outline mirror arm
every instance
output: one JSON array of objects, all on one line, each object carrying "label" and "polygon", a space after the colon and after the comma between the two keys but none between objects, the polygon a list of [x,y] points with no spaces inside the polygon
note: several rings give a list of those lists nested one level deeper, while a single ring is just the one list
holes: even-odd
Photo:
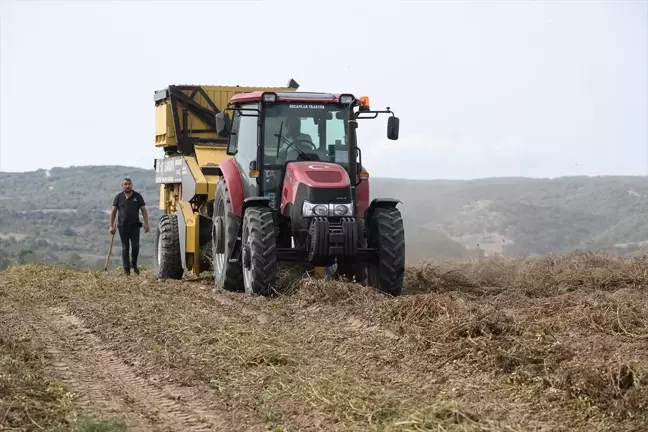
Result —
[{"label": "mirror arm", "polygon": [[373,119],[377,118],[379,114],[378,112],[374,112],[364,111],[365,112],[360,112],[357,114],[363,114],[370,113],[374,115],[370,117],[366,116],[360,117],[362,116],[357,116],[356,119]]},{"label": "mirror arm", "polygon": [[[359,111],[354,115],[355,119],[373,119],[377,118],[379,114],[391,114],[392,117],[396,117],[394,112],[390,110],[390,107],[386,107],[386,110],[377,110]],[[373,116],[369,117],[368,116],[364,117],[359,116],[362,114],[373,114]]]}]

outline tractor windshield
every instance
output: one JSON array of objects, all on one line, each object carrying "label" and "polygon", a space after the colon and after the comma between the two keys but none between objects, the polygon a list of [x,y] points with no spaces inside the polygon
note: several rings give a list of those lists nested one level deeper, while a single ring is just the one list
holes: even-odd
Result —
[{"label": "tractor windshield", "polygon": [[264,149],[262,178],[264,195],[270,198],[270,207],[278,209],[280,202],[280,193],[283,180],[283,174],[287,163],[293,161],[325,161],[339,164],[348,170],[348,149],[346,143],[346,132],[348,111],[339,105],[331,103],[313,103],[279,102],[264,108]]},{"label": "tractor windshield", "polygon": [[326,161],[341,164],[346,168],[348,164],[348,156],[346,142],[346,110],[337,104],[281,102],[269,106],[265,109],[264,164],[266,169],[282,169],[287,162],[301,160]]}]

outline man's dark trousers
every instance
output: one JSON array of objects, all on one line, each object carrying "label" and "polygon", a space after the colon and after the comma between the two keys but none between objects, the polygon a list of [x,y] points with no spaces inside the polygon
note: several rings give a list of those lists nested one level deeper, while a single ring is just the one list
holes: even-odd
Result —
[{"label": "man's dark trousers", "polygon": [[[137,261],[139,253],[139,245],[141,224],[135,225],[126,225],[118,227],[122,245],[122,259],[124,271],[129,274],[131,269],[138,270]],[[132,252],[129,260],[129,252],[132,247]]]}]

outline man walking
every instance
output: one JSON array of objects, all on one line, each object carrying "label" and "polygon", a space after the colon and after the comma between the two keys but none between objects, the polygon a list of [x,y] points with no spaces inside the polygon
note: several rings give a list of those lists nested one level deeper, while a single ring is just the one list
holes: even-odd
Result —
[{"label": "man walking", "polygon": [[[143,197],[137,192],[132,189],[132,182],[130,178],[124,178],[122,181],[122,192],[116,195],[113,201],[113,205],[110,217],[110,225],[109,229],[112,236],[115,232],[115,217],[118,213],[118,226],[121,242],[123,267],[125,275],[130,275],[131,268],[139,276],[139,270],[137,264],[139,249],[140,229],[142,225],[139,218],[139,212],[141,211],[144,221],[144,231],[149,232],[149,225],[148,214]],[[129,260],[129,254],[131,248],[132,252]]]}]

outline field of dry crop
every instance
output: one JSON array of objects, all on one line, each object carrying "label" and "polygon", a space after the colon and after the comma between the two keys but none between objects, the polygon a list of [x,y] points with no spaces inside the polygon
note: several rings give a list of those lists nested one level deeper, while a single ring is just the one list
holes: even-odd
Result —
[{"label": "field of dry crop", "polygon": [[149,274],[131,278],[99,272],[87,273],[40,265],[13,267],[0,274],[0,430],[95,431],[290,431],[333,430],[358,431],[639,431],[648,429],[648,258],[616,258],[578,252],[567,255],[523,260],[501,259],[443,263],[407,270],[406,295],[393,299],[353,284],[287,278],[285,294],[269,299],[212,290],[209,278],[174,282],[156,282]]}]

